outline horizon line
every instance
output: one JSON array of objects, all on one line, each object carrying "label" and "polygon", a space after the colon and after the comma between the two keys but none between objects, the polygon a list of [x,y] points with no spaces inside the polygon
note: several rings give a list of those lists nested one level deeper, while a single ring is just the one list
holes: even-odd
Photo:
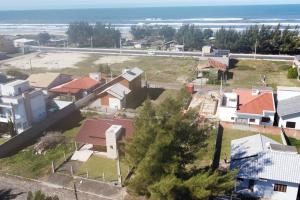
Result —
[{"label": "horizon line", "polygon": [[0,7],[0,12],[20,11],[42,11],[61,10],[84,10],[103,9],[123,9],[146,8],[178,8],[197,7],[228,7],[235,6],[233,7],[244,6],[281,6],[296,5],[300,5],[300,3],[276,3],[274,4],[229,4],[231,5],[226,4],[206,5],[196,5],[198,4],[192,5],[177,5],[171,6],[173,5],[167,6],[136,6],[112,7],[107,6],[102,7],[98,7],[92,6],[94,7],[88,5],[85,7],[84,5],[82,8],[76,7],[70,8],[72,7],[66,8],[68,7],[60,8],[44,8],[24,9],[1,9]]}]

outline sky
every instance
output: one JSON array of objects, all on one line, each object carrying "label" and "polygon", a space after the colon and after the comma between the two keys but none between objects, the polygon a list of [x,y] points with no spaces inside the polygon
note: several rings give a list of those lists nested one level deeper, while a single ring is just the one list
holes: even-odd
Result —
[{"label": "sky", "polygon": [[195,5],[199,6],[216,5],[250,5],[273,4],[300,4],[300,0],[225,0],[163,0],[0,0],[0,10],[21,10],[44,9],[61,9],[84,8],[105,8],[128,7],[148,7],[171,6],[191,6]]}]

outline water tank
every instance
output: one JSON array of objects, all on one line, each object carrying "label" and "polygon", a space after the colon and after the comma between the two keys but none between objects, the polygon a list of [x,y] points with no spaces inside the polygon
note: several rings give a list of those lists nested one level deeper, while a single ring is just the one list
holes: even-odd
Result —
[{"label": "water tank", "polygon": [[188,92],[192,94],[193,92],[194,94],[194,84],[190,83],[186,85],[186,89]]}]

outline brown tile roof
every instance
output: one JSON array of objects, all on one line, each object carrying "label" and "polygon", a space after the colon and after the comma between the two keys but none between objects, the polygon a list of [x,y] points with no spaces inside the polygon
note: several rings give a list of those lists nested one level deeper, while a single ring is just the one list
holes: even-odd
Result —
[{"label": "brown tile roof", "polygon": [[228,66],[225,64],[214,59],[210,59],[209,57],[208,61],[210,66],[213,66],[211,67],[216,68],[222,71],[226,71]]},{"label": "brown tile roof", "polygon": [[75,141],[79,143],[86,144],[91,144],[95,145],[106,146],[106,140],[105,131],[112,125],[121,125],[123,128],[122,138],[131,138],[133,135],[134,129],[133,120],[127,119],[107,119],[93,118],[91,119],[87,119],[82,126],[79,132],[75,138]]},{"label": "brown tile roof", "polygon": [[264,110],[265,111],[270,111],[275,112],[274,100],[272,91],[259,91],[261,92],[257,95],[252,95],[252,90],[248,89],[237,89],[234,91],[238,94],[239,102],[238,113],[242,113],[255,114],[262,115]]},{"label": "brown tile roof", "polygon": [[82,90],[86,90],[91,89],[94,87],[95,87],[100,84],[99,82],[89,77],[84,77],[82,78],[76,79],[62,85],[55,87],[50,90],[51,92],[76,94]]}]

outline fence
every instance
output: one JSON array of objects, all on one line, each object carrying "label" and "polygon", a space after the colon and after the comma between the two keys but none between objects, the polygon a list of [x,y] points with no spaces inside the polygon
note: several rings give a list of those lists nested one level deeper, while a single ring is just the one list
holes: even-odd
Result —
[{"label": "fence", "polygon": [[[256,132],[269,134],[274,135],[278,135],[280,136],[282,132],[282,129],[278,127],[270,126],[252,125],[244,124],[246,125],[242,125],[246,128],[247,126],[247,129],[245,130]],[[297,139],[300,139],[300,130],[291,129],[289,128],[285,128],[284,131],[287,136],[290,137]],[[225,128],[236,129],[235,124],[236,126],[236,124],[228,122],[221,122],[221,125]]]},{"label": "fence", "polygon": [[222,145],[223,131],[224,130],[223,126],[219,123],[218,124],[217,134],[215,146],[215,150],[213,158],[212,167],[213,170],[218,169],[220,161],[220,157]]}]

